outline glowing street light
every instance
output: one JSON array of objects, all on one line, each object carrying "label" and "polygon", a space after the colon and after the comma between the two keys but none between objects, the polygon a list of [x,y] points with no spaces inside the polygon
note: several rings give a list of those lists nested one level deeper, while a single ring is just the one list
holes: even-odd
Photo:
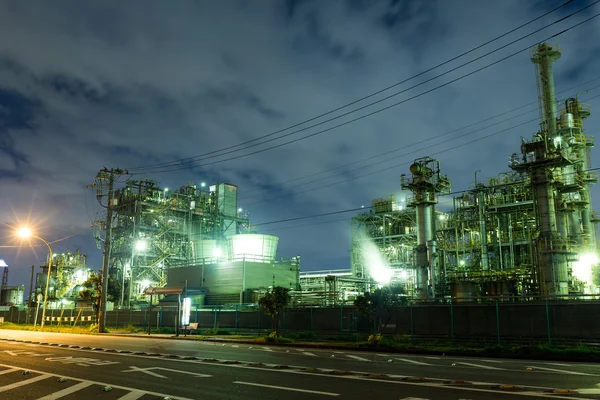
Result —
[{"label": "glowing street light", "polygon": [[32,233],[31,229],[27,227],[21,227],[17,232],[18,236],[24,239],[34,238],[39,240],[43,242],[47,246],[49,251],[47,279],[46,283],[42,314],[42,318],[40,328],[43,329],[44,327],[45,317],[47,305],[47,301],[49,288],[49,284],[51,275],[51,269],[53,257],[52,249],[49,243],[44,239]]}]

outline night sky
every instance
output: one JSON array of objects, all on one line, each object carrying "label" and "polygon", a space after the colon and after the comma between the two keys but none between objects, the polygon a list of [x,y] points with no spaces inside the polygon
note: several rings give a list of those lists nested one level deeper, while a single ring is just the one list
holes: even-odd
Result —
[{"label": "night sky", "polygon": [[[39,265],[46,258],[46,247],[19,246],[10,228],[26,221],[36,225],[36,233],[53,243],[55,252],[80,250],[88,255],[88,266],[99,269],[101,257],[89,226],[101,210],[92,191],[84,189],[102,167],[130,168],[205,154],[274,133],[343,106],[423,72],[557,8],[566,1],[478,0],[360,0],[78,1],[5,1],[0,2],[0,221],[0,256],[10,267],[9,285],[28,284],[31,264]],[[182,163],[176,171],[156,173],[151,170],[134,178],[155,178],[163,187],[176,188],[190,181],[238,184],[240,205],[256,224],[365,206],[374,198],[400,193],[400,175],[407,172],[412,159],[429,155],[440,160],[456,191],[472,186],[476,169],[480,180],[507,171],[509,155],[519,151],[521,136],[529,140],[538,127],[537,96],[534,68],[525,49],[600,12],[600,3],[442,77],[436,76],[516,40],[590,4],[591,0],[576,1],[467,55],[342,110],[263,139],[284,138],[263,144],[258,141],[228,150],[229,154]],[[255,227],[259,232],[279,235],[279,257],[302,256],[302,270],[349,268],[351,213]],[[592,115],[586,122],[587,134],[597,134],[600,120],[600,18],[594,18],[549,41],[560,45],[564,54],[555,64],[557,96],[560,100],[589,89],[581,98],[591,98]],[[375,105],[318,126],[313,125],[398,92],[404,92]],[[400,105],[339,127],[334,126],[402,101]],[[456,79],[519,51],[515,56],[461,79]],[[447,209],[452,199],[445,196],[438,207]],[[328,130],[290,144],[283,144],[324,130]],[[600,198],[598,187],[592,193],[596,205]],[[282,144],[276,148],[245,156],[249,153]]]}]

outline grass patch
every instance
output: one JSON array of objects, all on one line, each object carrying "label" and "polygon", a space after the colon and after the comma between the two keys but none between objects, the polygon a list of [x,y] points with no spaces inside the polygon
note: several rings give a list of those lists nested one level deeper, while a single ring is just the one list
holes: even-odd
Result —
[{"label": "grass patch", "polygon": [[[93,334],[97,333],[97,326],[95,325],[74,326],[64,325],[59,326],[57,325],[44,325],[43,332],[69,333],[76,334]],[[0,329],[20,330],[25,331],[42,331],[39,325],[34,326],[32,325],[17,324],[6,322],[0,325]]]}]

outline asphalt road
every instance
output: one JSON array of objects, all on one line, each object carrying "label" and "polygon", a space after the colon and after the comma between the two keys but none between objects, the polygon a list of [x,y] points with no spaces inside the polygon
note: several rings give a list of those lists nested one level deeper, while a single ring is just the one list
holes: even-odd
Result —
[{"label": "asphalt road", "polygon": [[[334,397],[348,399],[478,399],[530,399],[535,398],[600,399],[600,365],[581,363],[560,363],[535,361],[422,356],[339,351],[252,345],[128,337],[94,336],[0,330],[0,343],[0,399],[122,399],[127,400],[144,399],[306,399]],[[574,390],[579,393],[547,393],[557,388]]]}]

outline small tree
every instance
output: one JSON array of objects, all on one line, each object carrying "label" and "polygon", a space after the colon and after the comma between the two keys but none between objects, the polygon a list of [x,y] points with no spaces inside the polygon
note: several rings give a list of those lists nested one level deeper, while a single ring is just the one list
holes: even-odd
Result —
[{"label": "small tree", "polygon": [[272,290],[266,293],[259,301],[259,306],[264,309],[266,313],[272,317],[273,325],[273,331],[276,338],[280,336],[281,318],[284,309],[290,304],[291,298],[289,293],[290,289],[278,286],[274,286]]},{"label": "small tree", "polygon": [[[78,294],[81,299],[91,301],[95,316],[96,323],[98,323],[98,313],[100,308],[102,285],[102,279],[101,275],[92,273],[89,277],[83,284],[84,290],[81,290]],[[109,278],[107,296],[107,301],[113,301],[119,297],[120,292],[120,288],[116,282],[110,277]]]},{"label": "small tree", "polygon": [[398,286],[391,286],[377,289],[372,293],[366,293],[363,295],[356,298],[354,304],[357,308],[357,311],[369,319],[369,321],[374,321],[378,315],[385,313],[387,317],[383,325],[379,322],[377,330],[377,334],[381,334],[400,307],[406,304],[406,298],[402,296],[403,292],[402,288]]}]

